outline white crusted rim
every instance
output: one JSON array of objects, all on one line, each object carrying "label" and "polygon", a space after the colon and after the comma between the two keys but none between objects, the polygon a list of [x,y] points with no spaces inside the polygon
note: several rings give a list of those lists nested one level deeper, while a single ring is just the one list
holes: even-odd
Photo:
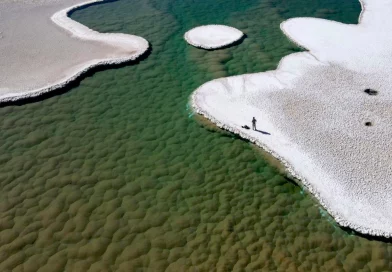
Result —
[{"label": "white crusted rim", "polygon": [[321,196],[304,177],[299,174],[285,159],[275,152],[270,149],[259,140],[249,135],[244,132],[230,126],[226,124],[220,122],[207,112],[197,105],[195,97],[196,97],[197,89],[192,93],[190,100],[190,104],[193,109],[196,113],[201,115],[212,122],[218,127],[225,130],[240,136],[242,138],[248,140],[270,154],[281,162],[289,173],[296,179],[299,180],[306,190],[307,190],[317,199],[320,204],[333,218],[339,225],[343,227],[347,227],[356,231],[360,233],[368,235],[384,237],[388,238],[392,237],[392,233],[384,232],[386,231],[365,228],[356,224],[354,224],[348,221],[343,219],[340,215],[328,207],[328,206]]},{"label": "white crusted rim", "polygon": [[204,25],[202,26],[196,27],[188,31],[184,35],[184,39],[190,44],[196,47],[207,49],[216,49],[224,47],[232,44],[240,40],[244,35],[244,33],[237,29],[233,27],[222,25]]},{"label": "white crusted rim", "polygon": [[[322,197],[315,184],[312,185],[302,174],[289,163],[288,158],[284,158],[267,146],[262,141],[243,130],[238,129],[236,126],[232,126],[230,120],[218,119],[212,115],[211,108],[202,105],[202,100],[197,100],[197,95],[204,85],[202,85],[191,94],[190,101],[191,106],[195,112],[202,115],[221,128],[236,134],[245,139],[249,140],[265,150],[279,160],[287,168],[288,172],[301,182],[306,189],[312,194],[334,219],[338,224],[344,227],[348,227],[360,233],[368,235],[385,237],[388,238],[392,237],[392,233],[389,230],[378,228],[377,225],[370,227],[366,227],[359,222],[354,222],[341,215],[339,212],[331,207],[324,195]],[[278,66],[277,70],[273,71],[272,76],[277,75],[277,71],[284,71],[288,66],[283,63],[288,61],[294,55],[291,54],[281,59]],[[289,19],[281,24],[281,28],[288,38],[298,45],[305,44],[296,41],[285,29],[284,27],[286,23],[295,19]],[[362,9],[359,18],[359,24],[361,24],[368,2],[360,1]],[[307,54],[313,56],[322,66],[323,62],[310,50],[309,52],[295,54]],[[230,89],[231,92],[235,92],[235,88],[232,86],[224,86]],[[240,77],[244,78],[249,75],[232,76],[233,82],[235,77]],[[235,85],[234,87],[246,88],[235,81],[239,85]],[[295,73],[291,75],[294,78],[299,75]],[[349,26],[341,23],[337,23],[342,25]],[[280,78],[276,77],[278,82]],[[381,4],[379,7],[384,8]],[[383,1],[379,2],[383,5]],[[368,9],[371,10],[374,14],[374,10]]]},{"label": "white crusted rim", "polygon": [[24,91],[22,90],[14,91],[10,90],[7,94],[0,96],[0,102],[9,102],[32,97],[36,97],[54,90],[62,88],[78,78],[89,70],[98,66],[111,65],[119,64],[134,60],[143,54],[149,49],[149,45],[148,41],[141,37],[133,35],[118,33],[100,33],[89,28],[75,21],[68,17],[70,13],[77,9],[94,3],[104,2],[108,0],[91,0],[67,8],[59,11],[52,15],[51,20],[57,25],[63,29],[71,33],[71,35],[79,39],[89,41],[95,41],[99,42],[128,51],[133,50],[128,56],[122,57],[112,58],[93,60],[78,66],[73,73],[58,81],[47,85],[47,86],[36,89]]}]

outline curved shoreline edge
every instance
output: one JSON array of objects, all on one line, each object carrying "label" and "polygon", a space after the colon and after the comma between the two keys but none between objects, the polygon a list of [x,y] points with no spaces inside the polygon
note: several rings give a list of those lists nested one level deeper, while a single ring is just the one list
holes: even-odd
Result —
[{"label": "curved shoreline edge", "polygon": [[93,30],[84,25],[73,20],[68,16],[77,9],[96,3],[103,3],[109,0],[89,0],[64,9],[57,12],[51,16],[51,21],[61,28],[61,29],[69,32],[72,36],[81,40],[100,42],[113,47],[117,47],[126,50],[132,48],[137,51],[125,57],[119,57],[95,60],[90,61],[79,65],[73,73],[62,79],[41,88],[25,91],[13,92],[11,91],[4,95],[0,96],[0,103],[17,101],[20,100],[36,97],[55,90],[63,88],[67,85],[79,78],[91,69],[101,66],[112,65],[116,65],[135,60],[146,52],[150,46],[147,40],[139,36],[120,33],[101,33]]},{"label": "curved shoreline edge", "polygon": [[[263,142],[249,134],[230,125],[230,121],[224,123],[216,118],[200,105],[198,104],[197,97],[199,91],[207,84],[211,82],[216,82],[220,79],[215,79],[204,84],[195,90],[190,97],[190,104],[194,111],[208,119],[219,127],[238,135],[242,138],[250,141],[263,149],[279,160],[285,167],[290,174],[301,182],[302,185],[317,199],[319,203],[334,219],[337,223],[343,227],[347,227],[360,233],[368,235],[385,237],[387,238],[392,237],[392,233],[381,229],[367,228],[358,224],[349,221],[344,218],[337,212],[332,209],[312,184],[283,157],[268,147]],[[282,58],[275,70],[258,73],[255,74],[275,73],[276,79],[279,80],[276,74],[280,73],[284,73],[282,66],[284,65],[283,63],[289,59],[298,55],[302,55],[307,54],[315,59],[322,65],[322,61],[318,60],[316,56],[313,55],[311,50],[306,48],[299,42],[294,39],[284,28],[284,24],[296,18],[292,18],[284,21],[279,25],[284,34],[293,42],[297,45],[308,50],[307,52],[303,52],[290,54]],[[366,4],[363,0],[359,0],[361,7],[361,12],[358,19],[358,25],[360,25],[362,21],[364,12],[366,11]],[[244,74],[235,76],[228,78],[234,78],[245,77],[252,74]],[[296,79],[302,76],[297,74],[293,77]]]},{"label": "curved shoreline edge", "polygon": [[[224,25],[210,24],[212,25],[204,25],[193,28],[188,31],[184,34],[184,38],[188,44],[189,44],[197,48],[205,49],[208,50],[219,49],[227,47],[239,41],[244,38],[244,33],[241,31],[233,27]],[[222,27],[223,26],[228,29],[232,29],[233,31],[242,33],[242,35],[237,38],[232,40],[229,42],[222,44],[218,46],[207,46],[197,42],[194,42],[189,36],[191,32],[192,31],[199,28],[201,28]]]},{"label": "curved shoreline edge", "polygon": [[321,206],[330,214],[337,223],[343,227],[347,227],[359,232],[363,234],[368,234],[376,236],[392,237],[392,234],[382,232],[381,230],[377,231],[369,229],[364,229],[360,225],[353,224],[348,221],[341,218],[339,214],[329,208],[329,207],[320,195],[306,179],[298,172],[295,169],[290,163],[277,153],[268,147],[262,142],[256,138],[249,135],[229,125],[221,123],[206,111],[201,108],[197,103],[195,97],[195,93],[191,95],[190,103],[195,112],[203,116],[212,122],[220,128],[240,136],[242,138],[248,140],[270,154],[274,157],[285,167],[286,171],[296,179],[300,181],[304,188],[312,194],[312,196],[316,198]]}]

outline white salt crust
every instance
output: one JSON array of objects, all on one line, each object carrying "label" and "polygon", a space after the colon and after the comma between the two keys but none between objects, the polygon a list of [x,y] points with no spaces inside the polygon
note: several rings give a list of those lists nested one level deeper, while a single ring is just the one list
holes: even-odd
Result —
[{"label": "white salt crust", "polygon": [[[69,67],[64,64],[61,70],[66,76],[52,83],[48,78],[49,83],[39,87],[31,89],[27,85],[25,89],[16,89],[6,86],[7,82],[2,82],[6,87],[0,87],[0,102],[15,101],[21,99],[38,96],[56,89],[62,88],[79,77],[92,68],[103,65],[110,65],[119,64],[134,60],[148,50],[150,44],[144,38],[137,36],[127,34],[115,33],[100,33],[89,28],[69,18],[68,15],[74,10],[93,3],[104,2],[108,0],[92,0],[88,1],[72,0],[68,3],[75,2],[82,2],[61,10],[52,15],[51,21],[61,28],[57,31],[65,30],[70,39],[76,39],[87,42],[95,46],[92,50],[96,50],[100,45],[105,46],[105,50],[111,52],[104,54],[102,49],[103,58],[96,58],[86,61],[82,61]],[[49,4],[60,5],[67,4],[60,1],[52,0],[33,1],[29,0],[25,5],[29,8],[33,6],[43,9],[49,7],[54,8]],[[67,56],[62,59],[57,59],[58,63],[64,62],[65,63]],[[53,42],[53,51],[59,45]],[[7,56],[7,52],[2,52],[3,56]],[[23,68],[19,71],[15,71],[15,73],[22,72]],[[32,79],[31,86],[35,85]],[[47,25],[39,25],[43,28]],[[23,63],[20,63],[20,67],[23,67]],[[34,62],[34,58],[29,60]],[[11,46],[10,49],[16,48]]]},{"label": "white salt crust", "polygon": [[216,49],[224,47],[230,45],[234,43],[242,38],[244,34],[239,30],[235,28],[229,26],[221,25],[205,25],[194,28],[190,30],[184,34],[184,39],[190,44],[196,47],[207,49]]},{"label": "white salt crust", "polygon": [[[326,20],[311,18],[294,18],[281,23],[281,30],[298,45],[310,51],[292,54],[282,59],[277,70],[218,79],[205,83],[191,95],[191,104],[196,112],[203,115],[220,127],[237,134],[263,148],[281,161],[292,175],[300,180],[339,224],[365,234],[388,237],[392,237],[392,125],[392,76],[392,38],[390,34],[392,29],[392,2],[388,0],[362,0],[362,9],[358,25],[349,25]],[[249,124],[254,115],[258,121],[258,130],[270,133],[270,135],[255,131],[242,129],[241,125]],[[367,87],[379,91],[378,95],[370,96],[363,92]],[[374,126],[368,127],[363,124],[369,120]]]}]

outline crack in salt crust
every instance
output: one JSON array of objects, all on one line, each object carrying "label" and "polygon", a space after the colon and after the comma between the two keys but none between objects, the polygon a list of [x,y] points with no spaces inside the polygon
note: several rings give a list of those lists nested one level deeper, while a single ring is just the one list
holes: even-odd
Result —
[{"label": "crack in salt crust", "polygon": [[[0,63],[0,102],[13,101],[29,97],[33,97],[63,87],[89,70],[97,66],[118,64],[134,60],[148,50],[149,44],[143,37],[119,33],[99,33],[69,18],[69,14],[74,10],[93,3],[103,2],[107,0],[98,0],[82,1],[78,0],[60,1],[55,0],[29,1],[8,1],[1,3],[0,8],[5,10],[2,22],[6,31],[4,35],[6,40],[0,46],[2,65]],[[32,18],[28,24],[24,25],[11,16],[20,18],[22,14]],[[29,37],[30,33],[29,24],[34,25],[30,29],[41,31],[44,36],[33,35]],[[51,22],[40,17],[49,15],[48,13],[59,8],[51,17]],[[70,7],[64,8],[65,5],[75,4]]]},{"label": "crack in salt crust", "polygon": [[[285,34],[297,44],[309,51],[289,55],[282,59],[277,70],[260,73],[217,79],[204,84],[191,95],[191,103],[195,111],[203,115],[219,126],[255,143],[282,161],[291,173],[300,180],[341,226],[349,227],[361,233],[377,236],[392,237],[392,151],[392,92],[390,88],[392,84],[392,38],[390,34],[392,29],[392,2],[388,0],[363,0],[361,13],[358,25],[350,25],[327,20],[312,18],[296,18],[287,20],[280,25]],[[254,131],[242,129],[242,125],[249,124],[254,115],[258,121],[258,129],[271,133],[271,136]],[[368,88],[378,90],[378,96],[369,96],[363,91]],[[366,126],[366,122],[371,122],[373,126]]]},{"label": "crack in salt crust", "polygon": [[216,49],[224,47],[234,43],[242,38],[244,34],[239,30],[235,28],[229,26],[221,25],[205,25],[194,28],[190,30],[184,34],[184,39],[190,44],[196,47],[207,49]]}]

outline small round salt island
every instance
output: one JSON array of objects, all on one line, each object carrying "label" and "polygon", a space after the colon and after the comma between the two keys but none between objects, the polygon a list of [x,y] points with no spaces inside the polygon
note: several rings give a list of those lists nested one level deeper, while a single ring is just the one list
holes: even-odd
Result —
[{"label": "small round salt island", "polygon": [[187,42],[192,45],[196,47],[207,49],[216,49],[228,46],[241,39],[244,34],[239,30],[235,28],[223,25],[204,25],[192,29],[185,33],[184,37]]}]

